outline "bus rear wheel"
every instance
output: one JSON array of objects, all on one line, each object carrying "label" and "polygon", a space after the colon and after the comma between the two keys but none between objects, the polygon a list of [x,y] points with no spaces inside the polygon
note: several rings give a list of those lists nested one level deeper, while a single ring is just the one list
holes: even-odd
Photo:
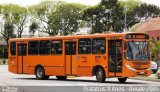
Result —
[{"label": "bus rear wheel", "polygon": [[105,82],[106,77],[105,72],[102,68],[97,68],[96,73],[96,77],[97,81],[102,83]]},{"label": "bus rear wheel", "polygon": [[118,78],[119,82],[121,83],[125,83],[127,79],[127,77],[123,78]]},{"label": "bus rear wheel", "polygon": [[64,76],[57,76],[55,77],[59,80],[64,80],[68,77]]},{"label": "bus rear wheel", "polygon": [[43,67],[42,66],[38,66],[36,69],[35,74],[37,79],[41,80],[50,79],[48,78],[50,77],[45,75],[45,71]]}]

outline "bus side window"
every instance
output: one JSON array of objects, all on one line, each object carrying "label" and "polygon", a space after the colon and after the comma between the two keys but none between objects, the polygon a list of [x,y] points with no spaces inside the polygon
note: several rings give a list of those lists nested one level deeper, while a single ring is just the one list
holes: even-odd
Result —
[{"label": "bus side window", "polygon": [[90,54],[91,52],[91,39],[79,39],[78,44],[78,53],[81,54]]},{"label": "bus side window", "polygon": [[28,46],[28,54],[31,55],[38,55],[39,43],[38,41],[29,41]]},{"label": "bus side window", "polygon": [[62,41],[51,41],[51,54],[62,54]]},{"label": "bus side window", "polygon": [[50,41],[48,40],[46,41],[40,41],[39,54],[43,55],[47,55],[50,54]]},{"label": "bus side window", "polygon": [[106,40],[103,38],[94,38],[92,41],[92,53],[95,54],[104,54],[106,51]]},{"label": "bus side window", "polygon": [[16,55],[16,42],[11,42],[10,45],[10,49],[11,55]]}]

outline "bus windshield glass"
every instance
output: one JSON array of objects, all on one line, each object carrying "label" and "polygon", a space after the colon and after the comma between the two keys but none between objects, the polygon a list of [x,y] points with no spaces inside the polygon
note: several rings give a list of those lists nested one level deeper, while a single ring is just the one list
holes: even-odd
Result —
[{"label": "bus windshield glass", "polygon": [[149,46],[148,42],[144,41],[146,42],[128,42],[127,47],[127,51],[125,53],[126,59],[131,60],[138,60],[145,61],[150,59]]}]

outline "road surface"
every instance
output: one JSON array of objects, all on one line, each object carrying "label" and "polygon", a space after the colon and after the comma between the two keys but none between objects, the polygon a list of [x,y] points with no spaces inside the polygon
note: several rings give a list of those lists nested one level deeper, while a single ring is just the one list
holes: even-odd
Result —
[{"label": "road surface", "polygon": [[[3,85],[12,86],[30,87],[29,89],[31,89],[31,87],[48,87],[55,87],[55,86],[59,87],[63,87],[84,86],[82,87],[87,86],[160,86],[160,84],[159,82],[143,81],[141,80],[127,79],[126,83],[119,83],[117,79],[115,78],[107,78],[105,82],[106,83],[99,83],[97,82],[95,77],[82,77],[70,78],[66,80],[58,80],[53,76],[48,80],[37,80],[35,76],[33,75],[29,75],[15,74],[8,72],[8,66],[6,65],[0,65],[0,86],[5,86]],[[41,91],[43,92],[42,89]],[[48,89],[50,88],[46,88]],[[51,88],[50,90],[52,90]]]}]

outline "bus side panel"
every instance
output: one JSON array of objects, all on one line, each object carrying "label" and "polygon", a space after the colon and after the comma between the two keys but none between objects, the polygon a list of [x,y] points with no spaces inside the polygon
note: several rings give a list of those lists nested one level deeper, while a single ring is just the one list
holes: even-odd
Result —
[{"label": "bus side panel", "polygon": [[77,68],[76,56],[77,55],[73,55],[72,58],[72,67],[71,65],[72,69],[72,75],[76,75],[77,74],[77,70],[76,66]]},{"label": "bus side panel", "polygon": [[17,73],[17,66],[18,68],[17,64],[16,60],[17,62],[17,60],[15,56],[10,56],[8,62],[8,69],[10,72],[18,74]]},{"label": "bus side panel", "polygon": [[26,74],[27,72],[27,59],[28,57],[27,56],[23,56],[23,73]]},{"label": "bus side panel", "polygon": [[89,55],[78,55],[77,58],[77,76],[92,76],[93,64],[92,59],[92,55],[91,54]]},{"label": "bus side panel", "polygon": [[17,56],[17,64],[18,70],[18,74],[22,74],[23,70],[22,70],[24,67],[22,65],[23,60],[22,62],[22,56]]},{"label": "bus side panel", "polygon": [[[8,56],[8,70],[13,73],[17,74],[18,73],[18,69],[17,71],[18,68],[17,63],[17,54],[16,56],[17,53],[13,56],[11,55],[10,46],[10,41],[9,43]],[[16,46],[15,48],[17,48]],[[15,51],[17,52],[17,50]]]},{"label": "bus side panel", "polygon": [[104,70],[107,78],[108,74],[108,39],[106,39],[105,53],[103,54],[92,54],[92,59],[94,68],[95,66],[99,66],[103,67]]},{"label": "bus side panel", "polygon": [[60,76],[64,76],[65,69],[64,71],[65,68],[63,67],[56,67],[52,66],[54,67],[45,67],[45,74],[48,75],[53,75]]},{"label": "bus side panel", "polygon": [[[106,54],[102,55],[100,55],[96,54],[98,55],[94,55],[92,56],[93,62],[94,64],[92,65],[97,66],[97,65],[100,66],[104,68],[108,66],[108,59]],[[107,72],[107,71],[106,70],[106,72]]]},{"label": "bus side panel", "polygon": [[34,75],[35,73],[35,67],[33,66],[27,66],[27,70],[26,68],[27,71],[26,71],[28,75]]},{"label": "bus side panel", "polygon": [[[62,55],[54,55],[46,56],[48,55],[44,56],[41,55],[37,56],[28,56],[27,61],[27,66],[31,66],[34,67],[34,68],[33,70],[31,67],[26,67],[32,69],[27,69],[27,74],[30,74],[31,72],[31,71],[35,71],[35,68],[37,65],[40,65],[44,67],[45,69],[46,75],[63,75],[65,74],[64,65],[64,56]],[[33,73],[34,75],[34,72],[32,72]]]},{"label": "bus side panel", "polygon": [[77,67],[77,72],[78,70],[77,76],[92,76],[92,73],[93,67]]}]

